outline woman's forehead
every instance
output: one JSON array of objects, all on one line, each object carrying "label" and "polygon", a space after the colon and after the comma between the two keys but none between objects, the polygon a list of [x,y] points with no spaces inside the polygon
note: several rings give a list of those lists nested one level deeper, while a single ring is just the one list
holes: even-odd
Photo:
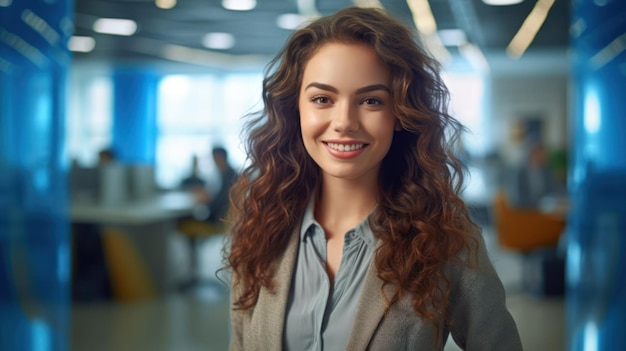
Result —
[{"label": "woman's forehead", "polygon": [[388,65],[383,62],[375,51],[371,46],[360,43],[350,43],[352,44],[330,42],[323,45],[319,48],[315,52],[304,65],[301,84],[305,86],[310,82],[315,81],[322,83],[334,85],[347,85],[347,84],[359,86],[363,85],[382,84],[390,87],[391,81],[391,74]]}]

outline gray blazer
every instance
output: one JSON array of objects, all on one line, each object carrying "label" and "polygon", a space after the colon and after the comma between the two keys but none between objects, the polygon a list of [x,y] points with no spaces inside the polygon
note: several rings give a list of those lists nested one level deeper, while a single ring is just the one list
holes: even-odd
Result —
[{"label": "gray blazer", "polygon": [[[515,322],[505,306],[505,293],[502,285],[488,258],[482,235],[477,235],[479,246],[477,257],[479,268],[475,269],[461,264],[447,264],[444,271],[451,285],[449,315],[453,323],[447,324],[440,320],[443,329],[441,347],[435,349],[436,329],[432,322],[422,320],[415,313],[411,305],[410,296],[406,296],[394,304],[385,315],[386,304],[381,292],[383,281],[377,277],[377,270],[373,259],[368,270],[346,349],[358,351],[367,350],[442,350],[449,333],[463,350],[501,350],[512,351],[523,350]],[[287,301],[299,243],[299,231],[295,231],[282,257],[278,259],[278,266],[276,274],[276,290],[273,294],[261,287],[256,307],[246,311],[231,311],[231,332],[230,350],[257,350],[262,351],[281,350]],[[388,285],[385,289],[387,296],[392,296],[394,287]],[[231,290],[231,301],[239,295],[236,288]]]}]

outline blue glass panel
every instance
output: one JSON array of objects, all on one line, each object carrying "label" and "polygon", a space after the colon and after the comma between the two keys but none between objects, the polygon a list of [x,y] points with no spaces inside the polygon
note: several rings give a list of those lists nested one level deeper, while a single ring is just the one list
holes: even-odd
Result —
[{"label": "blue glass panel", "polygon": [[12,351],[23,350],[68,350],[69,322],[69,244],[67,206],[67,165],[64,159],[65,88],[67,72],[71,57],[67,49],[67,41],[71,33],[73,2],[66,0],[51,0],[45,1],[21,0],[4,2],[0,9],[0,350]]},{"label": "blue glass panel", "polygon": [[572,145],[569,185],[572,204],[568,226],[567,301],[567,314],[568,350],[626,350],[626,243],[626,137],[626,126],[624,94],[626,90],[626,54],[623,44],[626,40],[626,1],[586,1],[574,0],[573,7],[572,45],[574,54],[574,90],[572,108]]}]

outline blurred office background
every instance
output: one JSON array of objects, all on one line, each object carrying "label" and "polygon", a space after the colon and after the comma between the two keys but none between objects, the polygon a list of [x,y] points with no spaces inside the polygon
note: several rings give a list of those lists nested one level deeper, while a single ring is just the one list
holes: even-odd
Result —
[{"label": "blurred office background", "polygon": [[[469,128],[457,152],[470,171],[463,195],[483,233],[493,262],[506,288],[507,300],[527,350],[625,350],[626,310],[626,255],[625,220],[626,124],[623,114],[626,79],[626,2],[619,0],[517,0],[505,5],[496,0],[239,0],[0,0],[0,350],[226,350],[228,341],[228,290],[215,273],[220,264],[221,231],[184,232],[177,224],[180,217],[200,216],[192,194],[179,185],[193,170],[194,159],[207,188],[216,191],[221,181],[210,151],[217,145],[227,148],[230,162],[238,170],[246,162],[240,139],[243,115],[260,109],[262,72],[292,31],[308,19],[354,5],[384,7],[419,32],[425,46],[442,62],[445,79],[451,91],[453,114]],[[547,193],[531,207],[517,208],[510,185],[517,170],[528,168],[526,153],[537,141],[545,148],[544,163],[561,190]],[[103,165],[98,155],[103,150],[111,150],[115,162]],[[456,350],[451,340],[445,350]]]}]

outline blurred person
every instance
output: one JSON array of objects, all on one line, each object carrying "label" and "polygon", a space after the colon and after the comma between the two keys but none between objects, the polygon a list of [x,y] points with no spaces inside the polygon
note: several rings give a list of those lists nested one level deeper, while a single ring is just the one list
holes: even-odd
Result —
[{"label": "blurred person", "polygon": [[101,150],[98,152],[98,165],[101,166],[106,165],[112,163],[116,161],[116,155],[113,149],[110,148],[106,148]]},{"label": "blurred person", "polygon": [[552,196],[561,197],[565,195],[565,186],[558,181],[549,164],[548,159],[547,151],[543,142],[538,137],[529,137],[525,145],[523,162],[514,167],[510,177],[506,182],[507,183],[505,191],[509,204],[515,208],[540,209],[542,200]]},{"label": "blurred person", "polygon": [[220,186],[217,192],[214,195],[207,191],[202,191],[197,193],[197,200],[200,202],[206,203],[209,209],[208,221],[215,222],[224,219],[229,209],[229,193],[230,189],[237,179],[238,174],[230,164],[228,160],[228,154],[226,149],[222,147],[215,147],[212,151],[213,160],[218,169],[220,180]]},{"label": "blurred person", "polygon": [[263,85],[264,109],[246,123],[248,164],[232,190],[231,228],[225,248],[226,268],[231,274],[231,350],[357,350],[442,349],[450,333],[463,350],[522,350],[517,327],[506,307],[504,288],[490,262],[479,227],[471,219],[459,193],[463,179],[462,165],[453,154],[453,145],[464,127],[447,112],[449,94],[439,74],[439,66],[419,45],[411,30],[383,10],[368,8],[347,8],[333,15],[323,17],[294,32],[283,49],[268,68]]},{"label": "blurred person", "polygon": [[230,164],[228,160],[228,151],[223,147],[217,146],[212,149],[212,158],[218,170],[220,186],[216,192],[212,193],[207,186],[205,181],[204,186],[195,186],[189,189],[194,193],[194,197],[197,204],[205,209],[202,211],[196,211],[195,218],[201,220],[218,224],[225,218],[229,210],[229,191],[231,187],[237,179],[238,175],[234,168]]},{"label": "blurred person", "polygon": [[199,188],[203,188],[207,185],[205,179],[201,176],[200,172],[199,163],[199,159],[196,155],[192,155],[192,162],[191,171],[189,175],[184,178],[180,183],[180,188],[184,190],[193,190]]}]

